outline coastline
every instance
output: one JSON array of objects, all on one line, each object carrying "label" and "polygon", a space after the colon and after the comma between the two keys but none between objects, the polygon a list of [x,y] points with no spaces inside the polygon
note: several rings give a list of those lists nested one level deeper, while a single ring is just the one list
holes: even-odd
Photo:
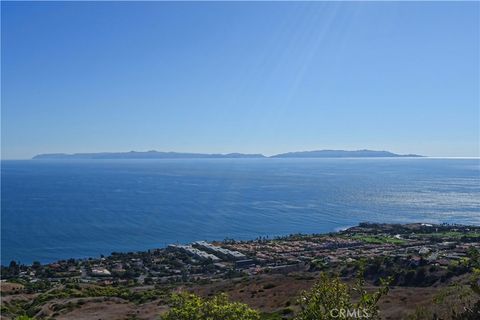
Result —
[{"label": "coastline", "polygon": [[[360,224],[337,227],[330,231],[317,233],[294,233],[279,235],[260,235],[255,238],[243,239],[224,238],[224,240],[214,239],[206,241],[216,245],[221,246],[231,243],[249,243],[259,241],[274,241],[299,237],[321,237],[341,235],[350,231],[354,231],[363,226],[374,226],[387,229],[401,227],[418,227],[439,228],[456,229],[454,228],[467,229],[471,228],[480,232],[480,225],[474,225],[450,223],[414,222],[398,223],[359,222]],[[79,257],[71,256],[69,258],[57,259],[50,261],[41,262],[41,265],[48,265],[69,260],[80,261],[85,261],[98,260],[115,255],[144,254],[149,252],[167,250],[169,246],[176,245],[188,245],[191,243],[182,243],[177,242],[173,243],[166,243],[162,246],[131,251],[114,251],[109,254],[105,253],[97,256],[83,256]],[[16,262],[26,266],[32,266],[36,262],[35,260],[31,263],[22,264],[21,261],[13,260]],[[6,267],[10,261],[5,264],[3,260],[0,266]],[[198,239],[191,242],[192,243],[206,240]]]},{"label": "coastline", "polygon": [[[226,292],[233,300],[248,304],[262,312],[266,319],[279,319],[298,310],[294,303],[304,290],[311,288],[322,273],[338,274],[345,283],[355,282],[361,269],[370,289],[380,287],[383,279],[389,278],[391,294],[379,305],[383,315],[395,319],[401,314],[406,318],[420,307],[433,308],[432,312],[452,312],[448,305],[434,306],[431,301],[454,285],[466,291],[475,269],[479,267],[480,226],[418,223],[402,224],[361,223],[343,231],[318,234],[293,234],[288,236],[241,241],[230,239],[214,242],[196,242],[185,245],[172,245],[167,248],[140,252],[116,253],[96,259],[70,259],[48,264],[20,265],[14,263],[1,267],[2,312],[9,320],[26,313],[37,318],[53,318],[78,319],[95,311],[95,317],[109,319],[120,310],[132,315],[143,313],[142,319],[156,319],[170,307],[172,294],[187,291],[206,297]],[[450,294],[447,298],[455,302],[455,297]]]},{"label": "coastline", "polygon": [[254,238],[252,237],[236,238],[224,237],[224,241],[218,238],[200,239],[195,239],[189,242],[181,242],[177,241],[173,242],[165,242],[162,244],[148,248],[141,248],[130,250],[114,250],[110,252],[104,252],[97,255],[82,255],[78,256],[72,255],[63,258],[51,259],[31,259],[30,263],[25,263],[18,259],[11,259],[8,261],[2,259],[0,266],[6,267],[12,261],[25,266],[30,266],[35,262],[39,262],[43,265],[47,265],[57,263],[61,261],[72,260],[80,261],[97,260],[103,257],[108,257],[115,253],[123,254],[134,253],[142,253],[159,250],[165,250],[170,245],[174,244],[187,245],[192,242],[199,241],[206,241],[219,244],[220,245],[226,241],[247,242],[257,241],[257,239],[269,239],[267,240],[284,239],[295,235],[310,236],[322,236],[334,234],[340,234],[354,228],[359,226],[361,224],[390,225],[395,225],[399,226],[404,225],[430,224],[435,225],[442,225],[461,226],[466,227],[470,226],[475,228],[480,227],[480,225],[475,225],[448,223],[436,223],[431,221],[425,222],[421,222],[411,221],[413,222],[395,223],[363,222],[356,224],[345,225],[333,228],[327,231],[315,233],[304,233],[300,232],[281,234],[265,234],[259,235]]}]

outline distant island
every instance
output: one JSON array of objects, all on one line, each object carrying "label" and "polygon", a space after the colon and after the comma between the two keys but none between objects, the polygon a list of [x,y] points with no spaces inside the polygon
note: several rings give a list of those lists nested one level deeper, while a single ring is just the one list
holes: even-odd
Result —
[{"label": "distant island", "polygon": [[239,153],[219,154],[188,153],[170,152],[162,152],[151,150],[153,151],[139,152],[135,151],[125,152],[119,152],[85,153],[66,154],[64,153],[44,154],[36,155],[31,159],[178,159],[219,158],[266,158],[261,154],[243,154]]},{"label": "distant island", "polygon": [[352,158],[375,157],[423,157],[415,154],[411,154],[403,155],[397,154],[387,151],[361,150],[350,151],[344,150],[319,150],[317,151],[310,151],[292,152],[280,154],[272,156],[274,158],[347,158],[345,157]]},{"label": "distant island", "polygon": [[67,159],[204,159],[227,158],[347,158],[390,157],[423,157],[415,154],[400,155],[387,151],[361,150],[348,151],[346,150],[327,150],[307,151],[283,153],[267,157],[262,154],[247,154],[239,153],[217,154],[167,152],[151,150],[152,151],[140,152],[135,151],[125,152],[112,152],[90,153],[79,153],[69,154],[63,153],[41,154],[34,156],[32,159],[38,160],[43,159],[56,159],[60,160]]}]

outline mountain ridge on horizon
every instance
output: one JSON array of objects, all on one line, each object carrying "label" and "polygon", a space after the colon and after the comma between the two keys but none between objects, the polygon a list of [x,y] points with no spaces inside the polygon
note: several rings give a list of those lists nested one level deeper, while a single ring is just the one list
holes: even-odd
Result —
[{"label": "mountain ridge on horizon", "polygon": [[398,154],[387,151],[379,151],[364,149],[362,150],[320,150],[292,152],[282,153],[270,156],[266,156],[261,154],[227,153],[228,154],[212,153],[191,153],[154,151],[156,150],[144,151],[114,152],[84,153],[75,153],[71,154],[63,153],[51,153],[34,155],[33,160],[49,159],[53,160],[68,159],[154,159],[193,159],[236,158],[355,158],[378,157],[424,157],[416,154],[405,154],[407,155]]}]

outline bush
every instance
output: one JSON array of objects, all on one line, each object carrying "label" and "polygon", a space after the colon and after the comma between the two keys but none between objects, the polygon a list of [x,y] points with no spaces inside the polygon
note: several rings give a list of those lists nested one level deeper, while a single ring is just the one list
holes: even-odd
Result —
[{"label": "bush", "polygon": [[170,310],[160,319],[167,320],[251,320],[260,320],[260,314],[256,311],[250,308],[245,304],[234,302],[230,302],[225,294],[221,294],[209,299],[203,299],[196,295],[187,293],[185,293],[172,295],[172,302]]},{"label": "bush", "polygon": [[[388,293],[388,287],[385,282],[381,289],[373,293],[368,293],[364,288],[363,272],[361,273],[354,288],[350,288],[337,277],[331,277],[323,273],[318,281],[310,291],[303,292],[299,301],[301,308],[300,312],[295,319],[300,320],[318,320],[341,319],[354,319],[361,318],[378,319],[378,308],[377,304],[382,295]],[[354,291],[361,296],[355,303],[351,294]]]}]

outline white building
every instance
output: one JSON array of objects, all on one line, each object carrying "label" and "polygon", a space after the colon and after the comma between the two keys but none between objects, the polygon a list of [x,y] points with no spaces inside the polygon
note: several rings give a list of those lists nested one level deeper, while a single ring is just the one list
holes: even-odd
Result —
[{"label": "white building", "polygon": [[228,259],[239,260],[243,260],[247,258],[244,254],[240,253],[240,252],[227,249],[221,247],[215,246],[205,241],[195,241],[194,245],[209,252],[211,252],[219,256],[224,257]]},{"label": "white building", "polygon": [[197,258],[202,260],[206,260],[210,259],[214,262],[222,261],[218,257],[212,254],[203,251],[193,247],[189,245],[178,245],[172,244],[168,246],[168,248],[177,250],[182,251]]}]

